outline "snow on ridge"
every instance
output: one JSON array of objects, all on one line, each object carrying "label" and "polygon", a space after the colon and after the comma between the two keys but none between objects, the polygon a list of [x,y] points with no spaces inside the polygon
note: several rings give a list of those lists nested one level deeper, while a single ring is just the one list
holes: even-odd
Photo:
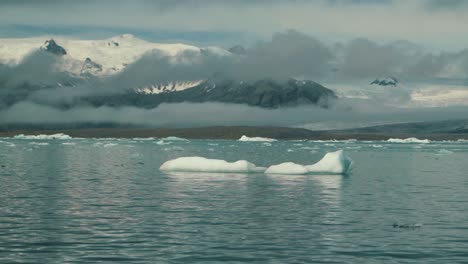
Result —
[{"label": "snow on ridge", "polygon": [[160,52],[171,57],[175,57],[185,51],[191,51],[199,53],[206,51],[210,52],[216,55],[227,55],[231,53],[221,48],[215,47],[201,48],[191,45],[179,43],[159,43],[149,42],[129,34],[125,34],[107,39],[95,40],[87,40],[67,38],[56,36],[45,36],[26,38],[18,38],[0,39],[0,63],[7,64],[18,64],[29,54],[40,49],[44,46],[46,42],[52,39],[60,46],[66,50],[66,55],[62,56],[64,61],[60,67],[67,71],[79,74],[84,62],[88,58],[102,66],[103,70],[98,74],[103,75],[109,75],[121,71],[125,66],[134,62],[148,52]]},{"label": "snow on ridge", "polygon": [[135,89],[136,93],[147,94],[158,94],[168,92],[182,91],[191,88],[195,87],[203,83],[203,80],[199,80],[195,81],[188,81],[170,82],[163,84],[153,85],[153,86]]}]

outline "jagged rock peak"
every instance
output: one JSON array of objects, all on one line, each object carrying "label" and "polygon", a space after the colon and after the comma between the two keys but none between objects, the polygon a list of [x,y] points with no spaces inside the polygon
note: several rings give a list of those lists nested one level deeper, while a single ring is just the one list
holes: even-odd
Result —
[{"label": "jagged rock peak", "polygon": [[379,79],[375,79],[372,83],[371,81],[371,85],[389,86],[397,86],[399,81],[398,80],[397,78],[393,77],[386,77],[388,78]]},{"label": "jagged rock peak", "polygon": [[67,51],[62,47],[56,43],[54,39],[49,39],[51,40],[46,40],[43,47],[45,50],[56,55],[60,55],[60,56],[68,54],[67,53]]},{"label": "jagged rock peak", "polygon": [[244,47],[240,45],[236,45],[228,49],[228,51],[234,54],[241,55],[246,55],[247,52],[246,51]]}]

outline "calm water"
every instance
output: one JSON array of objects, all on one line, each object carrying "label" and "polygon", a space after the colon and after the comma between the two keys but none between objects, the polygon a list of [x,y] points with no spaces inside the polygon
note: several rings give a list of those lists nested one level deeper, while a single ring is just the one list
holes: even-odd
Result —
[{"label": "calm water", "polygon": [[[0,263],[211,263],[344,263],[468,263],[468,143],[394,144],[383,142],[275,142],[270,145],[257,142],[215,141],[163,142],[154,140],[25,140],[3,139],[0,143],[0,257]],[[287,161],[310,164],[321,158],[325,152],[343,149],[356,163],[351,175],[268,176],[263,174],[205,174],[201,173],[169,174],[162,173],[157,169],[165,161],[176,157],[193,155],[230,160],[246,159],[262,167]],[[420,229],[392,228],[395,222],[402,224],[424,224]]]}]

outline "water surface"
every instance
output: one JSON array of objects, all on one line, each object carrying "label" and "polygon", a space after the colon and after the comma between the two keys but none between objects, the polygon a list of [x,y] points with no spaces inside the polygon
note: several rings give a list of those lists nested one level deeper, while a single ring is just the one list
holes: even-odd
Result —
[{"label": "water surface", "polygon": [[[270,143],[225,141],[183,141],[91,139],[50,140],[1,139],[0,148],[0,263],[7,263],[226,263],[430,263],[460,263],[468,261],[468,192],[468,143],[442,142],[426,144],[400,144],[375,141],[364,142],[354,141],[335,142],[283,141]],[[342,148],[356,163],[351,175],[307,175],[303,176],[252,174],[162,173],[157,168],[167,160],[182,156],[201,156],[231,161],[245,159],[261,167],[288,161],[311,165],[326,153]],[[421,228],[393,228],[395,222],[401,224],[423,224]]]}]

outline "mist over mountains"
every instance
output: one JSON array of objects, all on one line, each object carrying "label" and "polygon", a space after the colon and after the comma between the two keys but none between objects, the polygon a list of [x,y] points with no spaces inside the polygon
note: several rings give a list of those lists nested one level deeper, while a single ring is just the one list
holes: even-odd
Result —
[{"label": "mist over mountains", "polygon": [[[316,115],[340,115],[336,113],[371,111],[378,115],[379,112],[399,112],[398,107],[424,107],[425,102],[438,103],[430,106],[444,106],[443,113],[464,104],[467,95],[465,87],[468,68],[468,51],[431,53],[414,44],[402,41],[381,45],[366,39],[358,39],[345,43],[330,45],[295,30],[274,34],[270,41],[263,41],[249,47],[234,45],[229,48],[213,47],[199,47],[183,44],[152,43],[128,34],[102,40],[87,40],[39,37],[24,39],[0,39],[0,119],[6,123],[65,123],[69,122],[145,124],[150,126],[168,124],[151,119],[151,114],[141,114],[146,118],[125,118],[125,111],[133,108],[132,113],[152,111],[167,103],[172,110],[167,115],[185,108],[177,105],[183,103],[217,103],[214,111],[208,111],[209,107],[198,107],[207,115],[219,114],[219,103],[239,105],[243,110],[256,107],[275,110],[268,110],[271,116],[285,116],[280,121],[267,117],[257,123],[281,125],[302,125],[320,120]],[[226,123],[232,121],[239,125],[256,123],[226,113]],[[292,114],[303,115],[291,109],[297,107],[311,109],[305,118],[288,117]],[[209,119],[200,118],[200,124],[211,124]],[[75,113],[74,118],[56,117],[70,114]],[[31,116],[26,117],[17,111],[28,112]],[[347,121],[346,114],[338,122]],[[224,121],[210,119],[216,124]],[[24,109],[35,109],[32,113]]]}]

